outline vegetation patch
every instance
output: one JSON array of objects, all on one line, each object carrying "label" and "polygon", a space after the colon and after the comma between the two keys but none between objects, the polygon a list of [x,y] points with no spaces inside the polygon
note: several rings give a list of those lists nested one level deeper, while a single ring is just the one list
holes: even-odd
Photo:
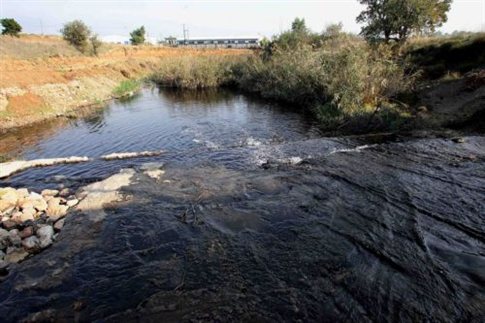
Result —
[{"label": "vegetation patch", "polygon": [[414,67],[423,71],[423,78],[430,79],[438,79],[454,73],[461,74],[467,73],[473,69],[485,67],[485,33],[466,33],[450,36],[438,36],[412,39],[408,41],[402,50]]},{"label": "vegetation patch", "polygon": [[141,82],[138,80],[123,80],[113,91],[113,95],[118,98],[122,97],[131,96],[137,91],[139,90],[141,86]]},{"label": "vegetation patch", "polygon": [[235,64],[245,58],[242,56],[229,55],[227,56],[191,56],[168,58],[163,60],[160,67],[157,72],[152,75],[151,80],[163,87],[174,88],[199,89],[227,85],[233,81],[232,69]]}]

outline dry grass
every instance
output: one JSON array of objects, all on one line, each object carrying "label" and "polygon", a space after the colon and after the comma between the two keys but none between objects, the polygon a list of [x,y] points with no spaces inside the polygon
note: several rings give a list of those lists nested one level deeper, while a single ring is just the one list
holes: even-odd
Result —
[{"label": "dry grass", "polygon": [[244,58],[241,56],[207,56],[190,57],[175,57],[162,60],[159,70],[153,75],[151,79],[162,87],[177,88],[198,89],[202,88],[215,87],[225,85],[233,81],[232,72],[233,65]]},{"label": "dry grass", "polygon": [[401,50],[406,57],[414,64],[415,68],[423,70],[423,78],[429,79],[448,78],[456,78],[476,68],[485,68],[485,33],[465,33],[460,35],[435,37],[418,37],[410,39]]}]

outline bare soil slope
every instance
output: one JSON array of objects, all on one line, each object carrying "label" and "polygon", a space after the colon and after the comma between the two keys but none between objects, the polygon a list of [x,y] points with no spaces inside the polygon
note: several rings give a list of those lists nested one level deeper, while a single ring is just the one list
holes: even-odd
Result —
[{"label": "bare soil slope", "polygon": [[172,57],[206,55],[239,55],[248,54],[247,50],[221,49],[207,49],[199,50],[180,48],[170,48],[154,46],[141,46],[137,47],[118,45],[105,45],[105,50],[98,57],[84,56],[68,45],[60,37],[27,35],[19,38],[4,36],[0,37],[0,131],[30,124],[58,116],[70,114],[77,107],[96,104],[111,98],[113,91],[123,80],[140,78],[156,70],[161,62]]}]

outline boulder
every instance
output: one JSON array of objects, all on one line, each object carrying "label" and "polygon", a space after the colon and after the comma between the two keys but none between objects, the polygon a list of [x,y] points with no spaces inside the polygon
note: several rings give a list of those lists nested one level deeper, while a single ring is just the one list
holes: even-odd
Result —
[{"label": "boulder", "polygon": [[36,236],[31,236],[22,240],[22,245],[26,250],[31,251],[35,251],[39,249],[41,244],[41,243],[38,237]]},{"label": "boulder", "polygon": [[5,256],[5,254],[1,249],[0,251],[0,261],[3,261]]},{"label": "boulder", "polygon": [[40,241],[40,248],[44,248],[52,244],[52,239],[54,234],[54,230],[52,226],[48,225],[44,225],[37,230],[36,234]]}]

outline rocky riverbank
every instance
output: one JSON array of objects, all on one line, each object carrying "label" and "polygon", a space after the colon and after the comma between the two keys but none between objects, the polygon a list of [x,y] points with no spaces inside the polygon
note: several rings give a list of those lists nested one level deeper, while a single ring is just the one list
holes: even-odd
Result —
[{"label": "rocky riverbank", "polygon": [[4,188],[0,188],[0,214],[1,218],[0,237],[0,275],[5,275],[10,264],[20,262],[32,255],[38,253],[52,244],[63,227],[68,211],[79,203],[79,199],[69,189],[55,190],[45,189],[40,194],[24,188],[17,189],[9,187]]}]

